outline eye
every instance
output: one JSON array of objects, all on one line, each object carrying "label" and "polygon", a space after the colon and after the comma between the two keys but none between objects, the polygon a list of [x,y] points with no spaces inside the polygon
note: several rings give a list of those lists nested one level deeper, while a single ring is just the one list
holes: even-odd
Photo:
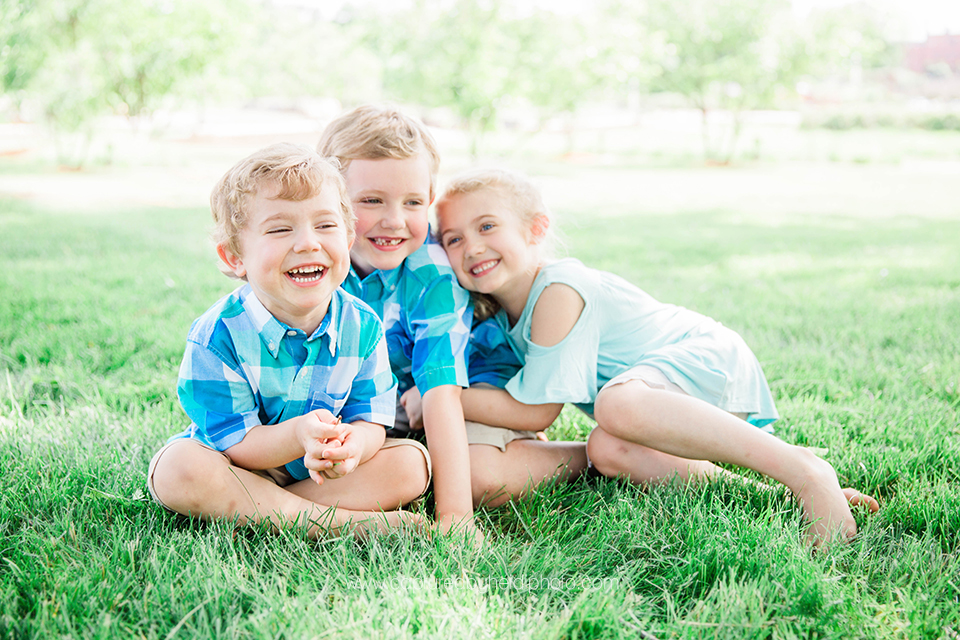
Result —
[{"label": "eye", "polygon": [[416,207],[423,206],[423,201],[418,199],[411,199],[413,200],[409,200],[404,204],[407,206],[412,207]]},{"label": "eye", "polygon": [[453,237],[448,237],[444,242],[444,247],[449,247],[460,241],[460,238],[455,236],[451,236]]},{"label": "eye", "polygon": [[487,222],[489,223],[484,223],[479,227],[480,231],[487,231],[491,230],[496,226],[492,223]]},{"label": "eye", "polygon": [[361,204],[372,205],[381,204],[382,200],[377,197],[366,197],[359,199],[358,203]]},{"label": "eye", "polygon": [[327,221],[316,224],[316,228],[320,230],[334,229],[340,226],[336,222],[332,221]]},{"label": "eye", "polygon": [[280,234],[289,231],[289,227],[277,227],[275,228],[271,228],[266,231],[266,234]]}]

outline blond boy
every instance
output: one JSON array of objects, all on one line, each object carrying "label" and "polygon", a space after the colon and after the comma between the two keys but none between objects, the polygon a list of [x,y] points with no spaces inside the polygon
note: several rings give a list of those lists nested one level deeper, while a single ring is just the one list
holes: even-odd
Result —
[{"label": "blond boy", "polygon": [[179,399],[192,424],[153,456],[147,481],[153,498],[172,511],[205,519],[232,518],[241,523],[268,521],[277,527],[298,523],[313,537],[327,531],[388,527],[417,519],[397,509],[421,495],[429,481],[429,456],[416,442],[385,440],[385,429],[393,425],[396,389],[379,320],[367,305],[339,288],[349,271],[355,219],[338,170],[308,147],[278,143],[252,154],[226,173],[210,196],[222,271],[247,283],[215,304],[191,326],[178,384]]},{"label": "blond boy", "polygon": [[[317,146],[320,154],[338,158],[357,219],[357,238],[351,250],[352,267],[343,288],[369,303],[383,320],[392,365],[402,395],[397,417],[398,436],[422,428],[433,460],[437,518],[444,529],[462,522],[472,531],[473,505],[493,499],[495,505],[520,492],[534,474],[534,483],[554,474],[564,464],[553,450],[547,456],[529,441],[512,449],[516,453],[533,449],[548,471],[531,470],[519,456],[506,456],[511,439],[525,439],[524,433],[488,439],[490,431],[466,429],[460,391],[470,385],[467,362],[473,310],[468,293],[460,287],[442,248],[429,237],[428,210],[435,196],[440,159],[436,143],[423,124],[397,110],[366,105],[342,115],[326,127]],[[503,472],[513,476],[509,483],[501,482]]]}]

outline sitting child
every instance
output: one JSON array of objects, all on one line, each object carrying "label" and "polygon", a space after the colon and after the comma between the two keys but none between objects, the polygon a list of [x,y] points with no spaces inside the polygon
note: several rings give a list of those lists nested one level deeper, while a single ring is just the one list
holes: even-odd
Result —
[{"label": "sitting child", "polygon": [[527,405],[575,403],[598,421],[586,448],[592,463],[601,474],[643,483],[671,478],[709,478],[726,472],[706,460],[730,463],[758,471],[785,484],[798,499],[810,525],[809,538],[814,545],[828,540],[838,531],[846,538],[857,532],[848,502],[879,508],[875,500],[851,489],[841,489],[833,467],[806,449],[783,442],[760,428],[778,418],[761,366],[740,336],[717,322],[688,309],[661,303],[616,275],[587,268],[575,259],[547,261],[542,251],[551,223],[538,192],[526,179],[505,171],[481,171],[456,178],[437,202],[439,237],[462,287],[486,297],[500,308],[493,316],[507,334],[524,367],[502,389],[465,389],[462,403],[468,420],[483,406],[482,417],[490,424],[500,424]]},{"label": "sitting child", "polygon": [[224,273],[247,282],[212,306],[191,327],[178,381],[178,397],[192,424],[155,453],[147,475],[151,495],[168,510],[205,519],[234,519],[241,524],[268,520],[273,526],[300,525],[312,538],[326,532],[380,530],[420,519],[398,509],[423,494],[429,482],[430,460],[425,448],[414,440],[385,440],[385,429],[393,425],[397,386],[390,368],[381,322],[367,305],[339,288],[349,272],[355,218],[339,170],[308,147],[277,143],[242,160],[223,176],[210,197],[218,252]]}]

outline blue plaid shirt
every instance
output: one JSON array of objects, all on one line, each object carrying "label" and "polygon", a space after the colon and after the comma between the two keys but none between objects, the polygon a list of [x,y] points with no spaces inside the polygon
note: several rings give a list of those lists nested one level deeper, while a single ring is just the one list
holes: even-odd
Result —
[{"label": "blue plaid shirt", "polygon": [[513,350],[506,334],[495,318],[491,317],[474,325],[470,336],[469,355],[469,376],[470,384],[486,383],[503,389],[509,381],[523,368],[523,363]]},{"label": "blue plaid shirt", "polygon": [[[192,423],[188,430],[170,439],[192,438],[222,452],[241,441],[249,430],[260,425],[276,424],[323,407],[346,422],[361,420],[389,426],[394,424],[396,400],[396,381],[390,370],[381,322],[367,305],[340,289],[334,293],[326,316],[311,336],[280,323],[257,298],[247,284],[218,301],[191,326],[179,375],[178,392],[180,402]],[[287,470],[298,480],[309,476],[300,459],[287,465]]]},{"label": "blue plaid shirt", "polygon": [[363,279],[352,269],[343,285],[344,289],[368,303],[383,321],[391,367],[398,380],[400,394],[416,384],[421,394],[440,385],[468,386],[466,355],[472,317],[472,307],[468,292],[461,288],[442,248],[429,238],[426,243],[405,259],[398,268],[388,271],[374,271]]}]

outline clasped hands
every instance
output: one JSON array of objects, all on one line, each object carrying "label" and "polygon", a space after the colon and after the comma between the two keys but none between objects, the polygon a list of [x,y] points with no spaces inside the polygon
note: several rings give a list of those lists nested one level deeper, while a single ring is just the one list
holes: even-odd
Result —
[{"label": "clasped hands", "polygon": [[356,442],[352,425],[341,422],[339,417],[324,409],[317,409],[301,416],[298,420],[296,431],[297,437],[304,450],[304,464],[313,480],[318,484],[323,484],[324,478],[331,479],[340,478],[354,471],[360,463],[363,451],[361,443]]}]

